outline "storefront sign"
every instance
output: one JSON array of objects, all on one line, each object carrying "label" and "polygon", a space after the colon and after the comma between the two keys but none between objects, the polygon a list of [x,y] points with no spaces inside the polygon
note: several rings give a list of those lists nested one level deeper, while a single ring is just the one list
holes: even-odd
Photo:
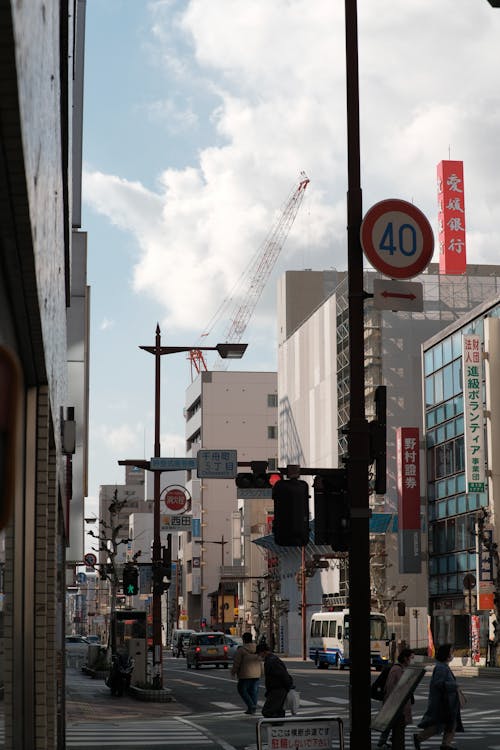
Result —
[{"label": "storefront sign", "polygon": [[482,391],[482,353],[480,337],[475,334],[468,334],[463,336],[462,356],[463,360],[463,381],[464,419],[466,466],[466,493],[480,493],[485,492],[484,437],[484,425]]},{"label": "storefront sign", "polygon": [[463,161],[441,161],[437,168],[439,247],[439,269],[441,274],[464,274],[466,270],[466,233],[463,170]]}]

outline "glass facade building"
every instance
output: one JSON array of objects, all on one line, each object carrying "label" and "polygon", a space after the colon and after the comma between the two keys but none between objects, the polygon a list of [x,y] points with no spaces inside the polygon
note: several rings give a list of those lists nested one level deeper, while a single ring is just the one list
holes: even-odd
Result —
[{"label": "glass facade building", "polygon": [[[469,598],[464,592],[464,579],[467,574],[477,575],[476,522],[478,509],[489,506],[488,484],[484,493],[466,493],[466,476],[462,344],[465,333],[479,335],[484,349],[484,319],[500,316],[500,298],[493,301],[478,307],[423,344],[424,425],[427,479],[428,553],[429,597],[435,643],[452,642],[460,649],[468,650],[470,637],[469,622],[471,613],[481,617],[481,646],[486,647],[489,612],[478,612],[474,604],[470,613]],[[485,414],[486,398],[485,368],[482,360],[480,368],[480,394]],[[486,432],[486,420],[482,418],[482,429]]]}]

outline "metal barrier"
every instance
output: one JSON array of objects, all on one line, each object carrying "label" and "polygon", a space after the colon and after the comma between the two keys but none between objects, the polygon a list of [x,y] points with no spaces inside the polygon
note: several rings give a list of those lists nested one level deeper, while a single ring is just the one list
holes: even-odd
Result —
[{"label": "metal barrier", "polygon": [[319,717],[309,716],[300,717],[295,716],[288,718],[268,718],[259,720],[256,727],[257,739],[257,750],[264,750],[265,745],[269,750],[275,747],[281,750],[305,750],[312,748],[323,750],[329,750],[334,747],[333,742],[335,728],[338,739],[340,750],[344,750],[344,734],[343,721],[340,717],[324,716]]}]

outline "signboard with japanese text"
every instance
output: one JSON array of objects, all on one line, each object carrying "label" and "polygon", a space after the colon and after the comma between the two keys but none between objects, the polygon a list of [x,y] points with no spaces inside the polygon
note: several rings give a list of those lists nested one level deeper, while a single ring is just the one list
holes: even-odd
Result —
[{"label": "signboard with japanese text", "polygon": [[398,529],[420,529],[420,472],[419,449],[419,429],[415,427],[402,427],[397,429],[398,490]]},{"label": "signboard with japanese text", "polygon": [[237,459],[237,451],[232,449],[219,449],[215,450],[199,450],[197,454],[197,474],[198,478],[235,478],[238,470]]},{"label": "signboard with japanese text", "polygon": [[439,270],[441,274],[464,274],[466,270],[466,233],[463,170],[463,161],[441,161],[437,167],[438,209]]},{"label": "signboard with japanese text", "polygon": [[290,718],[270,719],[263,719],[258,722],[257,731],[257,749],[261,750],[265,747],[269,750],[329,750],[334,747],[344,748],[344,736],[342,719],[335,717],[298,717],[294,716]]},{"label": "signboard with japanese text", "polygon": [[161,514],[160,519],[160,527],[161,531],[167,531],[190,532],[192,531],[192,515],[169,515]]},{"label": "signboard with japanese text", "polygon": [[398,498],[398,541],[399,573],[421,573],[421,567],[420,475],[419,444],[419,429],[415,427],[401,427],[396,430],[397,476]]},{"label": "signboard with japanese text", "polygon": [[[489,610],[494,608],[494,594],[493,565],[493,560],[491,552],[485,547],[484,543],[480,540],[476,523],[476,539],[477,567],[476,571],[477,585],[477,594],[478,598],[477,607],[480,610]],[[482,533],[488,543],[492,544],[493,538],[493,529],[486,527]]]},{"label": "signboard with japanese text", "polygon": [[465,463],[466,493],[481,493],[485,491],[484,436],[484,423],[482,389],[482,351],[480,337],[476,334],[466,334],[462,338],[463,376],[464,424],[465,440]]}]

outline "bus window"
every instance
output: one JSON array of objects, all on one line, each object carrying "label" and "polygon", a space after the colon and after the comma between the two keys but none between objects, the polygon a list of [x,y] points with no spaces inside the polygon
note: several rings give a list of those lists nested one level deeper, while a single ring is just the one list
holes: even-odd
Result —
[{"label": "bus window", "polygon": [[388,633],[387,624],[385,616],[381,615],[382,616],[371,615],[370,620],[370,636],[372,640],[388,640]]},{"label": "bus window", "polygon": [[329,623],[328,619],[326,620],[321,622],[321,636],[324,637],[328,637]]},{"label": "bus window", "polygon": [[337,629],[337,640],[342,640],[342,627],[340,624]]}]

